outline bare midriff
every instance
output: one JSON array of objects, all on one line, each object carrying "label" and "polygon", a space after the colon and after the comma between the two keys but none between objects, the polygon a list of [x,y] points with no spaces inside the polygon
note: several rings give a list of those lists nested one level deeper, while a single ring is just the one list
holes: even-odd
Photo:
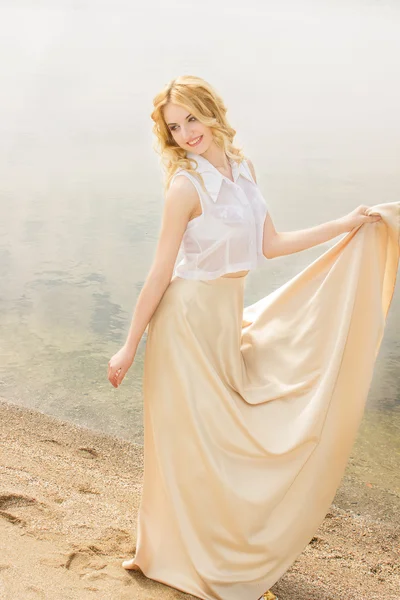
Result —
[{"label": "bare midriff", "polygon": [[226,274],[221,276],[222,277],[242,277],[248,274],[249,272],[249,270],[243,270],[245,271],[240,271]]},{"label": "bare midriff", "polygon": [[[217,279],[220,278],[232,278],[243,277],[249,273],[249,270],[243,270],[245,271],[241,271],[230,273],[228,273],[224,275],[219,276]],[[171,279],[186,279],[176,275]]]}]

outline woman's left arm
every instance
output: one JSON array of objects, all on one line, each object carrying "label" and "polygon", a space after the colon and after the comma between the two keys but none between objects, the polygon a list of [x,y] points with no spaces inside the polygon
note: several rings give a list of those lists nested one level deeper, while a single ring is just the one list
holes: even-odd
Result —
[{"label": "woman's left arm", "polygon": [[266,258],[272,258],[292,254],[318,245],[346,232],[344,225],[341,219],[332,220],[313,227],[301,230],[282,232],[276,232],[274,236],[270,233],[273,227],[271,218],[268,211],[264,224],[263,243],[263,253]]},{"label": "woman's left arm", "polygon": [[[364,223],[369,223],[381,220],[381,215],[366,215],[369,206],[361,205],[356,209],[343,217],[317,225],[307,229],[285,232],[277,232],[268,211],[265,219],[263,233],[263,253],[266,258],[272,258],[292,254],[315,246],[325,242],[354,228]],[[247,160],[254,179],[256,181],[254,166],[248,158]]]}]

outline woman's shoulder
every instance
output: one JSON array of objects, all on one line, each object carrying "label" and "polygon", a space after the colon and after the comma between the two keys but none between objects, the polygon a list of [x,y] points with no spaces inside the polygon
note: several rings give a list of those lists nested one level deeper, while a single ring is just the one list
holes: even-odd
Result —
[{"label": "woman's shoulder", "polygon": [[181,167],[179,167],[175,172],[171,178],[168,190],[170,190],[172,187],[182,193],[189,193],[193,195],[199,194],[203,196],[202,191],[203,192],[201,183],[198,177],[191,173],[187,170]]},{"label": "woman's shoulder", "polygon": [[186,193],[194,193],[196,192],[195,188],[193,184],[193,176],[184,169],[180,169],[175,172],[170,181],[167,193],[179,194]]},{"label": "woman's shoulder", "polygon": [[164,202],[165,209],[172,214],[176,216],[181,214],[190,218],[193,212],[197,210],[198,206],[198,193],[191,181],[184,176],[182,177],[177,175],[171,182],[165,193]]},{"label": "woman's shoulder", "polygon": [[181,189],[188,190],[193,188],[193,184],[197,181],[195,176],[187,170],[181,167],[179,167],[172,176],[170,180],[169,190],[173,185],[175,189]]},{"label": "woman's shoulder", "polygon": [[165,199],[166,203],[180,205],[184,204],[189,207],[191,212],[195,211],[198,207],[200,193],[198,184],[194,180],[193,176],[183,169],[176,172],[173,176],[165,195]]},{"label": "woman's shoulder", "polygon": [[256,183],[256,178],[255,169],[253,163],[250,158],[246,156],[245,158],[244,156],[244,162],[247,166],[248,167],[253,178]]}]

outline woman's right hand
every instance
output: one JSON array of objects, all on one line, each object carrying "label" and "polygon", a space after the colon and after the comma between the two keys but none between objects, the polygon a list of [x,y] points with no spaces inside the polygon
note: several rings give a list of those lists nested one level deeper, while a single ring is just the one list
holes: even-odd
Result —
[{"label": "woman's right hand", "polygon": [[108,363],[108,378],[110,382],[113,386],[117,388],[121,383],[125,376],[125,375],[133,363],[135,354],[130,351],[124,345],[116,354],[112,356]]}]

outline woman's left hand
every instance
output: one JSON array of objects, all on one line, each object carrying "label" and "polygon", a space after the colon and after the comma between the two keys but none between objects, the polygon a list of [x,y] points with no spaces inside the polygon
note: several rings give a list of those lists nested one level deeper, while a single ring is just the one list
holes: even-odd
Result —
[{"label": "woman's left hand", "polygon": [[347,232],[365,223],[373,223],[381,220],[383,218],[377,213],[373,213],[370,215],[365,214],[370,207],[366,205],[361,205],[354,210],[343,217],[339,219],[344,227],[343,231]]}]

